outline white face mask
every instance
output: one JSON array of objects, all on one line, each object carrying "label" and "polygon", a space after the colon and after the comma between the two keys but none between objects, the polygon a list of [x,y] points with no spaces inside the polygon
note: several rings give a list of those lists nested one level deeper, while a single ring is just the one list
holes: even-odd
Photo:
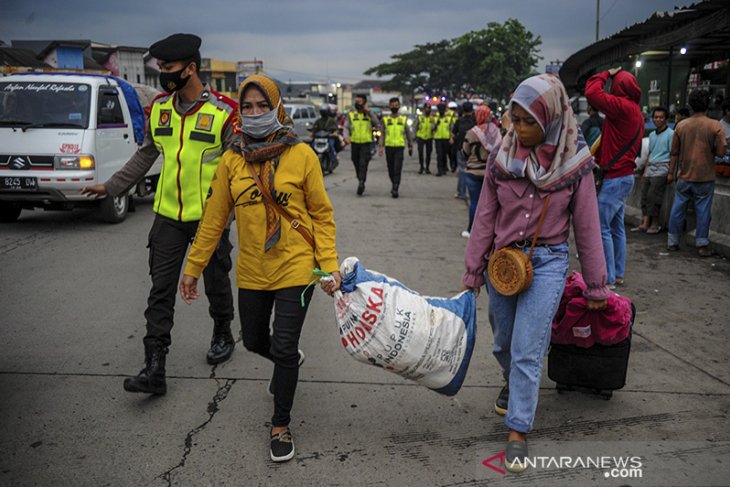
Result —
[{"label": "white face mask", "polygon": [[256,139],[262,139],[273,133],[283,127],[283,126],[277,117],[281,100],[275,108],[268,112],[263,113],[259,115],[245,115],[241,114],[241,119],[242,123],[241,130],[247,135]]}]

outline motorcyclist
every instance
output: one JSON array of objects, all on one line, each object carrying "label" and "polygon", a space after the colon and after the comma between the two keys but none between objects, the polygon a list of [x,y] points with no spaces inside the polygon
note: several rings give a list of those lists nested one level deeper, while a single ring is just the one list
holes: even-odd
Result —
[{"label": "motorcyclist", "polygon": [[337,135],[339,128],[336,119],[333,115],[328,104],[324,103],[320,105],[320,112],[321,118],[315,121],[312,128],[312,132],[316,136],[317,132],[324,131],[329,134],[328,141],[330,156],[333,166],[337,165],[336,144]]}]

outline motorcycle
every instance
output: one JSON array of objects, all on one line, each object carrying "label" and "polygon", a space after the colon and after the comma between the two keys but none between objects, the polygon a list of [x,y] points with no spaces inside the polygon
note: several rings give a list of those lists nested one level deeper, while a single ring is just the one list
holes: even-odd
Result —
[{"label": "motorcycle", "polygon": [[331,161],[329,139],[336,136],[326,131],[317,131],[314,135],[312,142],[312,147],[319,159],[323,174],[331,174],[338,165],[337,159]]},{"label": "motorcycle", "polygon": [[380,139],[382,135],[381,131],[377,129],[373,129],[372,133],[371,156],[371,158],[375,156],[378,150],[379,144]]}]

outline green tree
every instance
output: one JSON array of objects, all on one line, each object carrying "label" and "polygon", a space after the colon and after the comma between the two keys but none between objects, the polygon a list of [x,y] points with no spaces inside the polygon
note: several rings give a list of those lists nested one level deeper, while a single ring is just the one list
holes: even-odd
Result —
[{"label": "green tree", "polygon": [[538,49],[542,42],[540,38],[529,31],[516,19],[509,19],[502,24],[490,21],[485,29],[469,32],[457,38],[416,46],[411,51],[391,56],[394,61],[369,68],[364,74],[382,76],[393,75],[383,88],[398,90],[405,93],[411,93],[419,86],[430,93],[451,96],[466,96],[477,94],[498,98],[506,98],[520,81],[532,74],[539,59]]},{"label": "green tree", "polygon": [[542,42],[539,36],[535,36],[516,19],[509,19],[503,24],[490,22],[485,29],[470,32],[453,40],[454,54],[458,60],[454,74],[458,78],[454,81],[463,90],[492,96],[496,98],[505,98],[525,78],[532,75],[539,59],[538,49]]},{"label": "green tree", "polygon": [[438,92],[444,92],[450,89],[451,78],[450,71],[456,66],[456,60],[452,54],[452,41],[442,40],[436,43],[429,43],[422,45],[416,45],[414,49],[408,52],[391,56],[395,61],[378,65],[367,70],[364,74],[382,76],[392,75],[393,77],[383,85],[383,89],[392,89],[407,93],[419,86]]}]

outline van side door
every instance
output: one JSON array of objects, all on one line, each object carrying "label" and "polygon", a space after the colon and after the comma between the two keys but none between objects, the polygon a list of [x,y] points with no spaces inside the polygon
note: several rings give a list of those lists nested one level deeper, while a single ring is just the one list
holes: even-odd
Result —
[{"label": "van side door", "polygon": [[113,86],[100,86],[98,90],[96,116],[96,150],[94,155],[96,159],[97,181],[102,182],[106,180],[126,163],[137,148],[134,140],[129,111],[120,89]]}]

